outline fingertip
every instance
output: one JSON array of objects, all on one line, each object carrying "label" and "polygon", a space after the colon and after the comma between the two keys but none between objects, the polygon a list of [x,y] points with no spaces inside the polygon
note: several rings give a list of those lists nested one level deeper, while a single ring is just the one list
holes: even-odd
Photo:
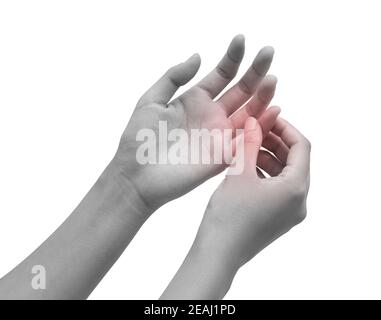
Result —
[{"label": "fingertip", "polygon": [[266,74],[270,66],[273,59],[274,51],[273,47],[269,46],[266,46],[261,49],[258,53],[254,60],[252,65],[254,69],[257,73],[258,75],[263,76]]},{"label": "fingertip", "polygon": [[176,85],[181,86],[185,84],[193,78],[198,71],[200,66],[201,61],[199,53],[195,53],[182,63],[179,64],[173,67],[168,71],[171,75],[171,79],[175,81]]},{"label": "fingertip", "polygon": [[260,51],[261,54],[271,57],[273,57],[273,56],[275,52],[274,48],[271,46],[264,46]]},{"label": "fingertip", "polygon": [[239,34],[237,35],[233,38],[232,43],[234,43],[238,45],[244,46],[245,42],[245,38],[243,34]]},{"label": "fingertip", "polygon": [[201,64],[201,58],[199,54],[198,53],[194,53],[187,61],[187,63],[191,65],[194,71],[194,75],[196,74]]},{"label": "fingertip", "polygon": [[243,35],[239,34],[233,38],[230,44],[227,52],[229,56],[234,62],[239,63],[242,59],[244,55],[245,47],[245,39]]},{"label": "fingertip", "polygon": [[260,123],[263,131],[263,135],[266,135],[271,131],[275,124],[281,111],[280,107],[276,106],[271,106],[266,110],[260,118]]},{"label": "fingertip", "polygon": [[251,116],[247,118],[245,124],[245,130],[251,130],[255,129],[255,128],[257,124],[257,120],[253,117],[251,117]]},{"label": "fingertip", "polygon": [[270,110],[271,109],[273,113],[277,115],[278,116],[281,112],[281,108],[278,106],[272,106],[268,109]]},{"label": "fingertip", "polygon": [[242,39],[244,42],[245,38],[244,34],[240,33],[241,34],[238,34],[234,37],[237,38]]},{"label": "fingertip", "polygon": [[184,62],[187,63],[198,64],[198,66],[201,62],[201,58],[199,54],[200,53],[195,53]]},{"label": "fingertip", "polygon": [[265,80],[268,83],[270,83],[274,85],[275,87],[278,82],[278,78],[274,75],[266,75]]},{"label": "fingertip", "polygon": [[239,42],[241,43],[245,41],[245,36],[243,34],[239,33],[240,34],[237,34],[232,38],[231,43],[236,42],[238,43]]}]

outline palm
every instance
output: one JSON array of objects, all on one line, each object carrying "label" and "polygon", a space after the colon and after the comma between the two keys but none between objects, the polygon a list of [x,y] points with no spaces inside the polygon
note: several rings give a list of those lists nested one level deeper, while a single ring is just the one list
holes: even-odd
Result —
[{"label": "palm", "polygon": [[[123,135],[117,155],[120,161],[130,169],[124,171],[129,173],[128,178],[144,196],[146,201],[153,206],[158,206],[163,203],[153,203],[153,199],[159,199],[163,202],[168,201],[191,190],[196,186],[224,169],[224,164],[182,164],[158,163],[146,165],[144,170],[139,170],[141,166],[136,161],[135,154],[139,144],[136,140],[136,133],[143,128],[151,128],[159,137],[159,121],[165,121],[168,131],[174,129],[184,129],[189,135],[192,129],[233,129],[242,128],[246,118],[251,115],[256,116],[264,111],[271,99],[275,89],[275,80],[270,77],[259,86],[271,63],[272,51],[266,48],[258,54],[253,64],[240,81],[221,96],[218,100],[213,100],[234,77],[243,56],[244,46],[242,37],[236,37],[232,42],[225,56],[214,70],[196,85],[174,100],[169,101],[179,86],[189,81],[196,73],[200,63],[199,57],[195,55],[183,63],[170,69],[140,100],[130,122]],[[158,152],[158,158],[164,152],[159,145]],[[246,106],[235,113],[244,103],[249,100]]]},{"label": "palm", "polygon": [[186,93],[181,98],[178,107],[184,110],[183,128],[187,130],[192,129],[234,129],[230,118],[226,114],[218,101],[214,101],[202,90],[198,88],[193,88]]}]

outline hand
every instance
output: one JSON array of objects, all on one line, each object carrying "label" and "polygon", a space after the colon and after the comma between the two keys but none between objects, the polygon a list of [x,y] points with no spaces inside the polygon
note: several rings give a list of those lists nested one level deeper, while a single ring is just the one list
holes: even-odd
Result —
[{"label": "hand", "polygon": [[[166,121],[168,131],[175,129],[184,129],[189,135],[192,129],[232,129],[242,128],[247,117],[252,116],[257,117],[264,128],[277,117],[280,111],[277,107],[266,109],[274,94],[276,83],[276,78],[272,76],[265,76],[270,66],[273,55],[273,49],[267,46],[259,52],[253,63],[240,81],[223,94],[218,100],[212,100],[226,87],[236,74],[244,53],[244,36],[236,36],[232,41],[225,55],[215,69],[197,84],[176,99],[171,100],[177,89],[192,79],[201,64],[199,55],[194,55],[185,62],[171,68],[142,96],[138,103],[130,121],[122,136],[118,150],[112,164],[121,174],[123,183],[132,185],[149,208],[153,211],[168,201],[184,194],[212,176],[220,172],[226,167],[226,163],[218,164],[182,164],[158,163],[142,165],[137,162],[136,152],[141,144],[136,138],[140,129],[152,129],[157,137],[159,136],[159,121]],[[169,150],[173,147],[173,143],[166,148],[157,145],[157,159],[166,158]]]},{"label": "hand", "polygon": [[[309,187],[310,173],[310,142],[290,124],[281,118],[277,119],[271,133],[263,140],[263,146],[270,151],[260,150],[262,143],[262,131],[260,126],[254,118],[250,118],[246,121],[243,145],[244,153],[242,160],[244,164],[244,172],[240,175],[228,175],[211,198],[198,234],[198,241],[210,243],[216,252],[221,252],[238,267],[244,264],[270,243],[302,221],[306,215],[306,199]],[[260,167],[271,177],[267,178],[256,167]]]},{"label": "hand", "polygon": [[[297,130],[283,119],[277,118],[272,130],[263,141],[263,146],[270,151],[260,150],[262,142],[262,130],[258,122],[254,118],[250,117],[246,120],[244,137],[239,147],[244,148],[244,153],[238,152],[236,161],[244,162],[244,172],[239,175],[228,175],[212,196],[195,240],[184,262],[162,295],[160,299],[222,299],[227,292],[238,269],[266,246],[284,233],[303,220],[306,214],[306,200],[309,183],[309,166],[310,144]],[[271,177],[267,179],[258,166]]]}]

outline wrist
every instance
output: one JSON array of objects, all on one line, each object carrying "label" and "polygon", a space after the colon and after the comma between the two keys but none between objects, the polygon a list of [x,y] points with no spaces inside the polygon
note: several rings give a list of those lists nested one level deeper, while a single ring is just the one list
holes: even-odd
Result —
[{"label": "wrist", "polygon": [[133,184],[124,178],[118,167],[112,161],[102,173],[84,200],[85,202],[93,204],[102,209],[103,210],[94,210],[94,212],[101,212],[117,219],[134,218],[138,221],[144,222],[153,212],[146,204]]},{"label": "wrist", "polygon": [[214,275],[210,276],[211,281],[210,287],[214,288],[215,294],[209,298],[216,299],[222,299],[229,289],[234,278],[240,267],[238,260],[235,256],[235,253],[226,247],[221,243],[219,238],[215,238],[210,234],[214,233],[210,231],[209,236],[202,235],[199,231],[187,257],[191,264],[202,266],[198,270],[210,270],[210,273]]},{"label": "wrist", "polygon": [[238,259],[236,257],[235,252],[221,242],[219,237],[212,237],[212,233],[208,235],[202,235],[199,231],[193,244],[189,252],[189,255],[191,258],[196,257],[200,260],[202,258],[207,261],[211,261],[213,264],[221,266],[222,272],[229,275],[233,278],[236,273],[241,266]]},{"label": "wrist", "polygon": [[209,300],[222,299],[226,294],[230,288],[232,282],[237,270],[225,257],[218,252],[195,241],[183,264],[161,298],[164,299]]},{"label": "wrist", "polygon": [[222,299],[228,291],[231,285],[233,279],[237,271],[222,255],[201,243],[196,240],[179,270],[166,289],[160,299],[169,300],[177,299],[188,300],[209,300]]}]

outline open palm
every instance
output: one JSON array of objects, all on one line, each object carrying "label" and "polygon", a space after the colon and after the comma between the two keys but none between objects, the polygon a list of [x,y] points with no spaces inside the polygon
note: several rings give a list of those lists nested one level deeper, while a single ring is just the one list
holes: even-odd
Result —
[{"label": "open palm", "polygon": [[122,137],[118,151],[114,160],[123,171],[128,182],[134,186],[147,204],[152,207],[156,207],[191,190],[204,181],[220,172],[226,167],[226,163],[216,164],[193,163],[177,164],[159,161],[166,158],[171,147],[170,143],[167,148],[157,147],[157,155],[158,163],[139,164],[136,159],[136,151],[141,143],[136,138],[138,131],[147,128],[154,131],[156,136],[160,135],[160,124],[165,122],[168,132],[174,129],[184,129],[189,135],[193,129],[221,130],[226,129],[242,129],[246,120],[250,115],[258,118],[265,131],[269,131],[280,111],[276,106],[266,109],[274,94],[276,83],[276,77],[266,75],[272,60],[274,50],[270,47],[266,47],[260,50],[249,69],[239,81],[217,99],[216,98],[236,75],[244,53],[244,38],[240,34],[232,40],[226,53],[215,69],[211,72],[197,84],[175,99],[171,100],[177,89],[192,79],[199,69],[200,63],[200,58],[196,53],[185,62],[171,68],[142,96]]}]

